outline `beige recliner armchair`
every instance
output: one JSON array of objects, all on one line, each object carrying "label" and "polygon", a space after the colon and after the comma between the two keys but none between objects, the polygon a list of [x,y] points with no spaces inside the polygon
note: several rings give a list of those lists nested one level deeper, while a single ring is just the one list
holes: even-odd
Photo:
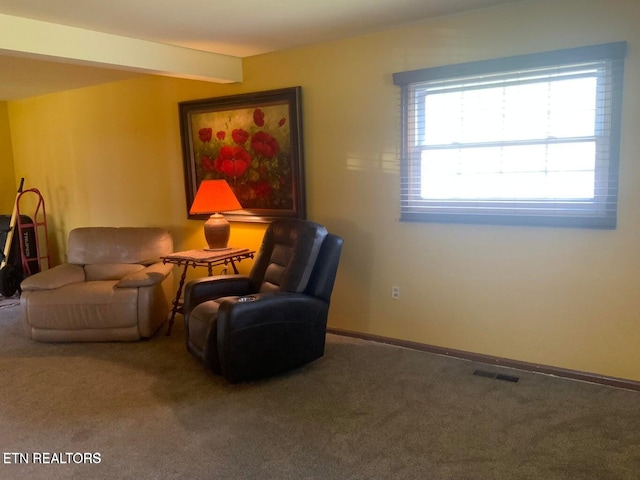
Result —
[{"label": "beige recliner armchair", "polygon": [[29,277],[22,282],[21,305],[23,324],[27,335],[34,340],[50,342],[91,341],[133,341],[152,336],[165,321],[171,307],[172,293],[174,289],[172,266],[163,264],[159,257],[173,252],[173,241],[169,232],[161,228],[105,227],[89,227],[73,229],[68,236],[67,262]]}]

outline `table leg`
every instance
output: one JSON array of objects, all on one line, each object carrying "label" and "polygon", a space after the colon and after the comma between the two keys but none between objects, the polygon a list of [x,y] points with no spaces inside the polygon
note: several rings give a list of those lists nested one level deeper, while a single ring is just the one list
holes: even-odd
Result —
[{"label": "table leg", "polygon": [[178,312],[180,305],[180,301],[188,269],[189,263],[185,263],[183,271],[181,275],[177,292],[173,302],[168,328],[166,334],[168,336],[170,335],[174,322],[176,313]]},{"label": "table leg", "polygon": [[232,267],[235,274],[238,274],[239,272],[237,268],[233,259],[234,258],[229,259],[230,262]]}]

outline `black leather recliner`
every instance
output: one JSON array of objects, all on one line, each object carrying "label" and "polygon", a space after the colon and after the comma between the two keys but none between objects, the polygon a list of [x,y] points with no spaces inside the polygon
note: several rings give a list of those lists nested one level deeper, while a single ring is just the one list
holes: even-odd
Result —
[{"label": "black leather recliner", "polygon": [[187,350],[214,372],[220,374],[233,383],[261,378],[284,372],[313,361],[324,354],[327,318],[331,295],[336,275],[343,242],[339,236],[327,232],[326,228],[314,222],[291,219],[273,221],[266,230],[260,250],[249,275],[224,275],[204,278],[188,282],[185,291],[184,313]]}]

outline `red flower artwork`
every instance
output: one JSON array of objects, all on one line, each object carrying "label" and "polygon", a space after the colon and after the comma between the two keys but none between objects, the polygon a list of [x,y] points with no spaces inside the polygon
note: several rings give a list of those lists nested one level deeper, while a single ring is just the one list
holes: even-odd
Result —
[{"label": "red flower artwork", "polygon": [[268,197],[271,193],[272,189],[271,185],[268,182],[264,181],[263,182],[259,182],[255,184],[254,189],[255,195],[260,198],[264,198]]},{"label": "red flower artwork", "polygon": [[206,156],[202,156],[201,163],[203,168],[206,172],[210,172],[214,170],[215,168],[214,163],[215,162],[211,160],[211,158],[205,155]]},{"label": "red flower artwork", "polygon": [[221,178],[227,180],[244,209],[280,208],[289,209],[293,207],[293,183],[291,160],[289,149],[290,134],[286,106],[275,106],[269,105],[262,108],[248,108],[244,110],[211,113],[204,117],[197,134],[194,152],[199,161],[198,180]]},{"label": "red flower artwork", "polygon": [[199,131],[199,139],[203,142],[207,142],[211,141],[212,137],[212,128],[201,128]]},{"label": "red flower artwork", "polygon": [[259,131],[253,135],[251,142],[251,147],[253,151],[268,158],[270,158],[278,154],[279,150],[279,146],[277,140],[270,135],[262,131]]},{"label": "red flower artwork", "polygon": [[248,139],[249,138],[249,134],[246,130],[242,129],[234,129],[232,132],[232,138],[234,142],[238,145],[244,145]]},{"label": "red flower artwork", "polygon": [[251,156],[243,147],[237,146],[223,146],[220,150],[218,158],[214,161],[215,169],[220,172],[231,177],[241,177],[249,167],[251,163]]},{"label": "red flower artwork", "polygon": [[261,109],[257,108],[256,107],[253,114],[253,118],[254,122],[257,126],[262,127],[265,125],[264,113]]}]

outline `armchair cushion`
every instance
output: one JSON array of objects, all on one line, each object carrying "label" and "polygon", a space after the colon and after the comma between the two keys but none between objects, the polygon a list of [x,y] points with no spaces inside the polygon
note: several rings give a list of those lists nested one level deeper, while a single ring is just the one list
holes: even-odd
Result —
[{"label": "armchair cushion", "polygon": [[157,262],[160,257],[173,251],[172,237],[168,231],[156,228],[120,227],[86,227],[73,229],[69,235],[67,254],[67,262],[75,264],[128,263],[150,264]]},{"label": "armchair cushion", "polygon": [[220,369],[218,360],[216,336],[216,324],[217,316],[221,300],[226,296],[220,299],[212,300],[200,303],[193,309],[190,315],[190,320],[187,325],[187,337],[193,340],[187,343],[187,350],[192,354],[206,366],[215,373],[220,373]]},{"label": "armchair cushion", "polygon": [[56,289],[68,284],[85,281],[85,272],[82,266],[70,264],[62,264],[28,277],[21,283],[21,291],[26,291],[47,290]]},{"label": "armchair cushion", "polygon": [[140,264],[103,263],[105,264],[89,264],[84,266],[85,274],[85,281],[119,280],[128,275],[146,268]]},{"label": "armchair cushion", "polygon": [[116,286],[118,288],[136,288],[156,285],[163,281],[171,272],[173,267],[172,265],[159,262],[143,268],[133,270],[131,273],[120,279]]},{"label": "armchair cushion", "polygon": [[129,327],[136,326],[137,311],[136,290],[115,289],[115,281],[92,282],[78,282],[55,289],[40,292],[36,295],[30,296],[29,308],[30,326],[37,329],[67,329],[74,330],[96,328]]},{"label": "armchair cushion", "polygon": [[273,222],[266,231],[262,243],[260,250],[250,274],[253,290],[263,292],[287,291],[296,292],[302,292],[305,288],[310,277],[322,244],[327,234],[326,228],[313,222],[287,220],[285,221]]}]

